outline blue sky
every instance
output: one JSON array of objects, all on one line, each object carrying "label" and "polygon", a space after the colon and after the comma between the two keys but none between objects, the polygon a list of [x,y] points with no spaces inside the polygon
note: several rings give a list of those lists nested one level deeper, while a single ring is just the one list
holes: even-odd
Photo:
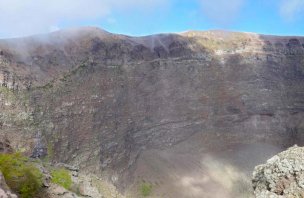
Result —
[{"label": "blue sky", "polygon": [[97,26],[111,32],[138,36],[158,33],[175,32],[180,32],[190,30],[198,30],[223,29],[236,31],[261,33],[265,34],[288,35],[304,35],[304,0],[115,0],[25,0],[0,0],[0,38],[15,37],[44,33],[66,28],[84,26]]}]

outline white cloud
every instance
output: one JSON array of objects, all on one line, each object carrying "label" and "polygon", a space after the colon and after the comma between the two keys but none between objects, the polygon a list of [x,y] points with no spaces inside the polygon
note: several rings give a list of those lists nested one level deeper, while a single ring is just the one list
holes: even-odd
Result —
[{"label": "white cloud", "polygon": [[304,0],[282,0],[280,4],[280,13],[283,18],[287,21],[291,21],[296,19],[299,15],[303,15],[304,13]]},{"label": "white cloud", "polygon": [[117,22],[115,18],[111,17],[108,17],[110,18],[106,18],[108,19],[106,20],[108,24],[115,24]]},{"label": "white cloud", "polygon": [[238,15],[242,8],[245,2],[245,0],[199,0],[202,7],[203,14],[205,15],[211,20],[215,23],[219,25],[224,25],[224,26],[228,25],[234,21]]},{"label": "white cloud", "polygon": [[54,32],[60,30],[60,27],[56,26],[52,26],[49,28],[49,32]]},{"label": "white cloud", "polygon": [[121,11],[144,10],[152,9],[163,5],[165,1],[163,0],[86,0],[0,0],[0,37],[10,37],[21,36],[40,33],[44,33],[58,29],[61,23],[74,23],[92,20],[106,20],[114,10]]}]

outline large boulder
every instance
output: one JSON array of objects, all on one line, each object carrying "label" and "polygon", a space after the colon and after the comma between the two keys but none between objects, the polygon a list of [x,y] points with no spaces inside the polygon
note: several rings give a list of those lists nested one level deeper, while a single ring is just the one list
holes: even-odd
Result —
[{"label": "large boulder", "polygon": [[297,198],[304,197],[304,147],[294,146],[283,152],[276,155],[267,161],[267,163],[256,167],[253,173],[253,185],[255,196],[258,198]]}]

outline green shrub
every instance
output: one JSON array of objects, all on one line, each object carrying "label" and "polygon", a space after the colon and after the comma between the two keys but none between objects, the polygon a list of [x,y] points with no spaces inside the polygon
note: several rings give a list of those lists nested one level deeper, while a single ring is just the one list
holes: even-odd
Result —
[{"label": "green shrub", "polygon": [[15,153],[13,154],[0,154],[0,169],[5,179],[7,184],[14,192],[19,194],[21,198],[31,198],[41,189],[42,185],[42,180],[43,176],[41,172],[38,168],[33,165],[33,163],[29,162],[27,158],[23,156],[19,153]]},{"label": "green shrub", "polygon": [[142,196],[146,197],[150,195],[152,191],[152,185],[147,183],[142,183],[140,186],[140,192]]},{"label": "green shrub", "polygon": [[55,169],[52,171],[51,172],[52,178],[52,182],[61,186],[67,189],[71,189],[70,188],[72,184],[72,180],[70,174],[66,169],[62,168],[60,169]]}]

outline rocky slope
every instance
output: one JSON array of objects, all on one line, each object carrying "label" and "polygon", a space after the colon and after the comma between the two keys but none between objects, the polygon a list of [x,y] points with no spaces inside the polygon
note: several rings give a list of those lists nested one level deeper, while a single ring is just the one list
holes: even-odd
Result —
[{"label": "rocky slope", "polygon": [[[236,197],[234,186],[239,175],[228,175],[232,172],[243,172],[246,176],[248,167],[253,167],[279,150],[296,143],[303,143],[304,92],[304,37],[282,37],[220,31],[192,32],[177,34],[164,34],[141,37],[133,37],[112,34],[96,28],[81,28],[61,31],[51,34],[18,39],[0,40],[0,133],[9,138],[15,148],[35,157],[43,157],[54,163],[63,162],[78,166],[84,171],[102,176],[118,186],[121,191],[129,191],[136,194],[138,186],[141,182],[152,183],[155,197],[199,197],[215,188],[209,197],[224,197],[213,193],[221,191],[227,197]],[[227,176],[227,182],[223,185],[212,168],[216,164],[225,164],[224,172]],[[184,189],[192,189],[183,195]],[[204,187],[207,182],[213,187]],[[209,179],[201,180],[206,174]],[[249,154],[254,157],[246,159]]]},{"label": "rocky slope", "polygon": [[[49,163],[44,160],[42,162],[41,160],[18,155],[11,146],[10,142],[4,137],[0,136],[0,198],[18,198],[18,197],[52,198],[124,198],[112,184],[92,174],[82,174],[77,167],[62,163]],[[32,184],[38,181],[39,185],[37,189],[31,188]],[[32,171],[28,171],[27,166],[32,170],[36,168],[39,173]],[[22,191],[24,188],[27,184],[27,191]],[[15,161],[9,160],[12,156]],[[23,184],[23,188],[18,185]],[[17,180],[21,178],[23,180]]]}]

